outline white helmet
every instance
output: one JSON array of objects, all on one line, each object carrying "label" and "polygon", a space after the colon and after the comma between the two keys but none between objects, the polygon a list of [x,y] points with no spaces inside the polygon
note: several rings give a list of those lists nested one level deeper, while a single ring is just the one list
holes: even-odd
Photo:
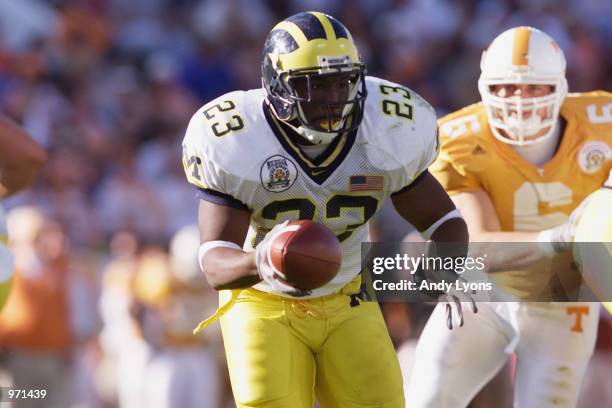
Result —
[{"label": "white helmet", "polygon": [[[565,76],[566,60],[562,51],[555,41],[543,32],[532,27],[515,27],[504,32],[494,39],[488,49],[483,52],[481,63],[481,73],[478,83],[479,90],[494,136],[503,142],[515,145],[527,145],[539,142],[552,136],[560,108],[567,93],[567,82]],[[496,96],[491,90],[491,86],[500,84],[542,84],[555,86],[553,92],[542,97],[524,98],[517,96],[505,98]],[[548,127],[550,128],[546,133],[533,139],[525,140],[527,136],[533,135]],[[534,112],[542,108],[547,108],[547,115],[543,118]],[[502,130],[512,138],[504,137],[499,131]],[[525,118],[523,112],[533,112],[529,117]]]}]

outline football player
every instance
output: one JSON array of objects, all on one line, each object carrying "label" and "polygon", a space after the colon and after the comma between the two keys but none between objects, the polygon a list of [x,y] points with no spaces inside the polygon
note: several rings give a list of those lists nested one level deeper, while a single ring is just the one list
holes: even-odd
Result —
[{"label": "football player", "polygon": [[[0,116],[0,199],[5,198],[23,189],[32,183],[36,174],[46,159],[46,155],[43,149],[20,128],[8,119]],[[8,240],[4,210],[0,207],[0,312],[8,297],[11,285],[13,272],[13,257],[6,244]]]},{"label": "football player", "polygon": [[[318,12],[296,14],[276,25],[266,39],[263,54],[261,89],[231,92],[203,106],[191,119],[183,144],[185,172],[189,181],[198,188],[200,197],[199,217],[201,233],[200,264],[210,284],[220,292],[220,307],[213,318],[220,317],[234,399],[240,407],[313,407],[315,395],[322,407],[404,407],[404,398],[398,362],[377,303],[361,301],[360,243],[368,238],[367,222],[389,195],[399,213],[430,240],[467,243],[467,227],[442,187],[426,170],[438,152],[437,127],[434,109],[416,93],[400,85],[367,75],[349,30],[335,18]],[[308,219],[323,223],[336,234],[344,250],[341,270],[329,284],[311,291],[300,291],[284,283],[266,261],[271,230],[286,220]]]},{"label": "football player", "polygon": [[[568,294],[580,279],[577,272],[570,267],[574,225],[582,201],[604,184],[611,167],[612,121],[612,94],[600,91],[567,95],[565,56],[557,43],[546,34],[532,27],[516,27],[500,34],[483,54],[478,85],[482,101],[440,119],[441,153],[431,169],[465,217],[472,242],[534,242],[513,254],[507,265],[508,271],[489,275],[499,286],[521,300],[537,300],[543,290]],[[459,331],[440,330],[437,326],[444,318],[442,309],[437,305],[420,339],[414,373],[409,387],[408,400],[410,407],[465,407],[481,387],[489,381],[514,352],[517,356],[514,402],[516,407],[575,406],[586,366],[594,349],[599,311],[597,303],[510,302],[479,304],[479,314],[466,316],[466,327]],[[532,263],[531,268],[520,268],[527,263]]]}]

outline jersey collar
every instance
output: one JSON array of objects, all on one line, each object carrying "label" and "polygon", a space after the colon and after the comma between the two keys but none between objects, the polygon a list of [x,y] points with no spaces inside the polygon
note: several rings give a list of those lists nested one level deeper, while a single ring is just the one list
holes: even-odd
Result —
[{"label": "jersey collar", "polygon": [[493,137],[490,128],[487,130],[493,140],[493,143],[498,152],[508,159],[520,170],[528,172],[535,176],[540,177],[554,173],[563,165],[568,156],[573,144],[575,143],[575,139],[567,136],[573,129],[573,123],[569,122],[565,117],[559,114],[559,128],[560,136],[555,153],[549,161],[543,164],[538,166],[526,160],[509,145]]}]

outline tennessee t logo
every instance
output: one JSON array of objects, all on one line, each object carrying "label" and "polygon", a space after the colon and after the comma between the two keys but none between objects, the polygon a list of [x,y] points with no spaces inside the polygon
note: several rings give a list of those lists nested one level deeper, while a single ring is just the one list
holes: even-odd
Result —
[{"label": "tennessee t logo", "polygon": [[582,315],[589,315],[589,306],[574,306],[566,308],[566,314],[569,315],[575,314],[575,321],[574,326],[570,328],[571,331],[578,332],[583,332],[582,321]]}]

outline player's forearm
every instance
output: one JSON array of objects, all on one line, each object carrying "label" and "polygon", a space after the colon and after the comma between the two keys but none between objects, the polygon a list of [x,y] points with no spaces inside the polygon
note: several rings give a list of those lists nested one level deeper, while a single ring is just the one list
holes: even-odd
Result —
[{"label": "player's forearm", "polygon": [[[546,253],[543,251],[538,243],[538,232],[490,231],[484,231],[471,234],[470,252],[474,255],[487,255],[487,268],[488,272],[504,271],[524,268],[547,257]],[[503,243],[510,243],[510,245],[503,245]]]},{"label": "player's forearm", "polygon": [[22,129],[17,125],[6,118],[0,117],[0,161],[10,166],[19,166],[22,162],[31,163],[37,163],[42,164],[46,159],[46,154],[43,148],[35,141]]},{"label": "player's forearm", "polygon": [[470,231],[470,237],[471,241],[476,242],[537,242],[538,232],[506,231]]},{"label": "player's forearm", "polygon": [[4,197],[12,194],[26,187],[32,183],[39,169],[46,160],[46,153],[29,135],[16,125],[6,118],[0,118],[0,197]]},{"label": "player's forearm", "polygon": [[0,198],[9,196],[27,187],[32,184],[37,174],[39,168],[43,163],[25,163],[17,167],[7,168],[0,168]]},{"label": "player's forearm", "polygon": [[443,223],[435,230],[431,236],[431,240],[435,242],[453,242],[464,246],[467,251],[467,244],[469,240],[469,236],[467,226],[463,218],[452,218]]},{"label": "player's forearm", "polygon": [[469,238],[467,226],[465,222],[462,218],[453,218],[446,221],[437,228],[431,236],[431,241],[442,244],[435,246],[435,255],[442,258],[453,257],[465,257],[467,253]]},{"label": "player's forearm", "polygon": [[253,285],[257,283],[261,280],[257,272],[254,253],[247,253],[241,250],[230,248],[216,248],[209,251],[202,261],[203,270],[210,285],[217,290],[245,288]]},{"label": "player's forearm", "polygon": [[[452,258],[462,258],[466,256],[468,249],[469,236],[467,226],[463,218],[454,218],[446,220],[431,234],[430,240],[434,243],[428,246],[427,251],[427,257],[434,257],[443,259]],[[451,275],[441,275],[437,278],[453,279],[457,277],[453,270]]]}]

